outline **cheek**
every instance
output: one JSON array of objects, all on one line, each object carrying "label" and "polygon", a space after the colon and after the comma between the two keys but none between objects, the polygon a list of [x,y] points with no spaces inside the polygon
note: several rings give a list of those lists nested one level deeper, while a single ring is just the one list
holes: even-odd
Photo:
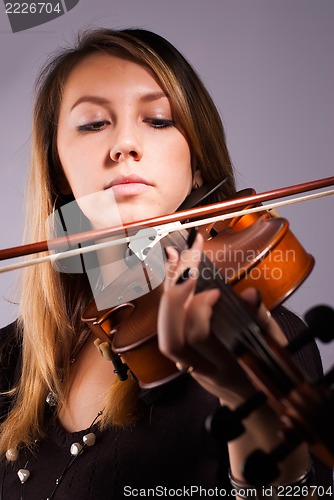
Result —
[{"label": "cheek", "polygon": [[93,182],[95,177],[90,175],[92,168],[92,155],[87,151],[83,151],[82,149],[73,147],[73,143],[69,144],[59,136],[58,145],[58,154],[66,178],[73,193],[76,198],[90,194],[94,189]]},{"label": "cheek", "polygon": [[170,143],[168,148],[164,149],[164,155],[162,163],[160,163],[165,167],[160,178],[162,180],[161,193],[161,204],[164,205],[163,212],[171,212],[177,209],[191,191],[192,187],[192,178],[191,157],[189,148],[187,143],[182,136],[182,140],[174,141]]},{"label": "cheek", "polygon": [[191,173],[191,158],[190,149],[186,140],[182,134],[177,130],[174,135],[171,136],[167,142],[161,144],[156,148],[156,152],[158,153],[161,160],[164,164],[168,163],[171,169],[175,170],[176,172],[181,170],[184,172],[186,171]]},{"label": "cheek", "polygon": [[191,154],[187,143],[182,136],[182,141],[179,141],[178,147],[175,147],[175,143],[170,145],[168,158],[169,158],[168,170],[170,174],[170,177],[174,178],[175,185],[175,189],[179,188],[184,189],[186,185],[191,187],[192,181]]}]

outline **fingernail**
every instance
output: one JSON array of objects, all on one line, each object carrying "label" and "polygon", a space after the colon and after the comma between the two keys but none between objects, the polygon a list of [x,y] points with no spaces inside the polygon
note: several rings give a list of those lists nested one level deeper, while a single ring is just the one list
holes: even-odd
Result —
[{"label": "fingernail", "polygon": [[198,233],[198,227],[193,227],[189,232],[188,237],[186,243],[186,248],[190,249],[192,247]]},{"label": "fingernail", "polygon": [[176,284],[180,284],[186,281],[189,277],[191,273],[191,272],[190,268],[187,268],[181,275],[176,282]]}]

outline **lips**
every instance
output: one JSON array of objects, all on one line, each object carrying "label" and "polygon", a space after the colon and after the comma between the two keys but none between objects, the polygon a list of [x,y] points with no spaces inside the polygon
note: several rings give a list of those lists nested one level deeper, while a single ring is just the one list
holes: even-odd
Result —
[{"label": "lips", "polygon": [[134,174],[128,176],[120,175],[116,177],[107,185],[106,189],[112,187],[120,185],[129,184],[138,184],[151,185],[149,182],[142,178]]},{"label": "lips", "polygon": [[106,189],[111,188],[115,195],[127,196],[131,196],[139,194],[147,190],[152,186],[149,182],[142,178],[134,174],[128,176],[120,175],[115,177],[106,187]]}]

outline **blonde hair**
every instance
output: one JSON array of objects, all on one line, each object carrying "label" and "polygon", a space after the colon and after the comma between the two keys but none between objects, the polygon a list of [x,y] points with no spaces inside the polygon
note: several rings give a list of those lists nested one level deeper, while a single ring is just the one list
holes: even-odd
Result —
[{"label": "blonde hair", "polygon": [[[149,31],[133,29],[117,31],[105,29],[84,32],[73,49],[66,50],[54,57],[41,73],[37,83],[33,122],[31,166],[27,191],[26,241],[38,241],[47,239],[45,221],[56,204],[62,201],[59,195],[64,177],[56,146],[57,122],[64,87],[68,76],[75,65],[92,53],[101,52],[114,55],[134,61],[149,68],[170,99],[174,120],[188,141],[192,155],[192,166],[201,170],[204,181],[220,180],[228,175],[228,181],[209,201],[213,202],[233,194],[235,189],[232,167],[226,146],[224,130],[218,112],[200,79],[184,57],[165,39]],[[46,395],[51,391],[57,395],[61,402],[63,395],[63,383],[70,369],[70,356],[79,335],[83,329],[81,313],[91,299],[91,293],[87,278],[84,274],[75,276],[57,272],[49,263],[27,268],[22,276],[22,291],[18,324],[18,342],[22,344],[22,374],[16,386],[12,391],[12,406],[7,418],[1,426],[0,447],[1,452],[23,445],[30,446],[43,434],[43,420]],[[108,395],[102,425],[125,425],[134,420],[136,415],[137,385],[130,380],[113,384]]]}]

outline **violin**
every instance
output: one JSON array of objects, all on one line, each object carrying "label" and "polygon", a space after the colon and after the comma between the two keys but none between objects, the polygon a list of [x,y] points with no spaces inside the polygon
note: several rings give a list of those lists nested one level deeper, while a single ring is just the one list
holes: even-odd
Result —
[{"label": "violin", "polygon": [[[199,270],[196,293],[215,286],[221,290],[220,298],[214,307],[211,323],[211,332],[236,358],[259,392],[252,401],[233,412],[235,416],[242,413],[244,418],[266,400],[281,418],[283,441],[270,455],[259,455],[259,451],[253,456],[249,457],[245,466],[245,476],[251,484],[255,484],[254,471],[261,460],[265,463],[273,459],[272,469],[267,479],[268,483],[275,478],[277,456],[281,461],[295,447],[303,441],[307,441],[314,454],[330,467],[334,467],[334,433],[332,427],[334,412],[334,392],[330,386],[334,378],[334,370],[321,382],[308,382],[289,356],[295,347],[283,347],[271,338],[264,335],[239,297],[240,292],[248,287],[253,286],[260,290],[266,307],[271,311],[284,301],[308,276],[314,265],[314,258],[308,254],[290,230],[286,220],[269,213],[257,203],[249,203],[245,212],[227,221],[218,221],[203,225],[200,230],[204,238],[204,250]],[[141,291],[141,296],[132,300],[123,300],[129,290],[140,286],[138,277],[144,262],[139,260],[135,265],[104,289],[99,298],[100,303],[115,302],[115,306],[98,311],[94,300],[85,310],[82,317],[102,344],[107,343],[111,346],[116,373],[124,380],[128,368],[143,389],[151,389],[170,382],[181,375],[173,362],[160,353],[157,340],[157,318],[160,299],[163,292],[163,285],[154,273],[156,266],[146,266],[147,288]],[[164,237],[159,243],[164,246],[174,246],[180,252],[186,248],[188,232],[182,229]],[[319,334],[323,341],[333,340],[326,326]],[[248,190],[237,194],[237,199],[252,198],[253,192]],[[333,323],[334,311],[327,309],[326,319]],[[258,211],[248,213],[248,207],[260,206]],[[224,429],[224,423],[220,422],[219,427]]]},{"label": "violin", "polygon": [[[205,225],[199,227],[204,239],[204,254],[214,267],[217,280],[211,279],[213,271],[209,271],[211,286],[216,286],[218,281],[231,286],[237,294],[249,286],[256,286],[261,293],[266,306],[270,311],[285,300],[306,278],[313,268],[314,260],[304,249],[289,229],[288,222],[284,219],[270,215],[259,202],[264,196],[256,196],[253,190],[245,190],[238,193],[233,199],[221,204],[224,209],[243,205],[243,210],[231,219],[222,220],[223,213],[217,221],[209,222],[205,219]],[[134,256],[136,264],[116,279],[98,295],[99,308],[94,300],[83,313],[82,318],[90,327],[99,339],[112,345],[112,351],[131,367],[141,387],[148,389],[166,383],[179,375],[174,363],[162,356],[157,346],[156,330],[158,307],[163,288],[163,278],[158,273],[159,265],[155,265],[153,258],[148,266],[147,261],[138,259]],[[180,219],[185,212],[188,223],[182,225],[182,228],[191,224],[193,206],[203,202],[206,196],[212,193],[212,186],[207,186],[191,195],[181,206]],[[170,234],[158,241],[163,246],[173,245],[181,252],[185,245],[187,231],[178,227],[178,231]],[[216,205],[199,208],[207,214],[212,215],[217,209]],[[151,234],[142,244],[144,249],[149,250],[152,246]],[[144,268],[147,278],[146,284],[139,283]],[[330,182],[334,184],[334,178],[322,180],[322,184]],[[135,299],[131,301],[131,289]],[[129,233],[131,224],[125,228]]]},{"label": "violin", "polygon": [[[241,291],[250,286],[258,288],[268,309],[273,309],[283,302],[306,278],[313,268],[314,260],[304,249],[290,230],[287,220],[272,215],[260,204],[265,200],[288,195],[281,191],[257,195],[252,191],[244,191],[231,200],[194,209],[183,205],[179,213],[150,220],[140,224],[132,223],[119,228],[95,231],[91,234],[71,235],[70,244],[105,237],[126,230],[126,240],[138,232],[138,228],[148,228],[164,222],[187,221],[169,234],[157,240],[162,247],[173,245],[180,253],[187,245],[188,229],[199,214],[204,220],[200,230],[204,237],[204,250],[200,266],[196,292],[211,288],[220,288],[220,297],[214,307],[210,331],[235,357],[262,396],[249,406],[251,412],[266,400],[281,418],[283,442],[272,454],[280,460],[302,441],[307,441],[314,454],[330,467],[334,467],[334,435],[332,427],[334,412],[333,370],[321,381],[314,383],[307,380],[292,361],[289,350],[263,334],[239,296]],[[112,302],[114,306],[98,309],[94,300],[89,304],[82,316],[101,343],[109,345],[115,370],[124,381],[129,370],[143,389],[151,389],[171,381],[180,376],[180,372],[172,361],[160,353],[157,340],[157,318],[160,299],[163,292],[163,282],[154,262],[156,257],[153,251],[149,266],[147,257],[151,255],[157,233],[148,232],[145,236],[140,255],[135,253],[127,271],[104,289],[99,296],[99,304]],[[292,187],[287,194],[315,189],[314,183]],[[50,247],[60,249],[69,243],[69,237],[52,241]],[[0,259],[18,254],[17,248],[0,252]],[[320,181],[321,187],[334,184],[334,177]],[[34,251],[45,251],[45,241],[36,246]],[[137,279],[144,271],[147,279],[144,285]],[[21,250],[26,256],[33,249],[27,245]],[[230,210],[243,208],[236,214]],[[198,201],[191,199],[189,204],[194,205]],[[129,300],[132,292],[136,298]],[[325,333],[322,338],[329,340]]]}]

